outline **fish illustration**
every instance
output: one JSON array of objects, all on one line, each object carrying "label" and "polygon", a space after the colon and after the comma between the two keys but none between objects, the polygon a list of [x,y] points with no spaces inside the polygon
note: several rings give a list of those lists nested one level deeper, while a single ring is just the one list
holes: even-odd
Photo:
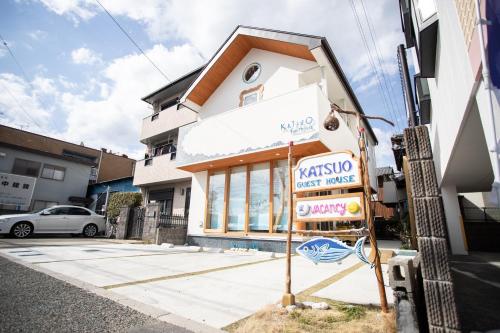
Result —
[{"label": "fish illustration", "polygon": [[330,263],[339,261],[354,253],[363,262],[373,267],[373,264],[368,259],[364,251],[364,247],[363,247],[366,237],[363,237],[357,240],[354,247],[349,246],[340,240],[322,237],[317,237],[306,242],[297,247],[296,252],[315,263]]}]

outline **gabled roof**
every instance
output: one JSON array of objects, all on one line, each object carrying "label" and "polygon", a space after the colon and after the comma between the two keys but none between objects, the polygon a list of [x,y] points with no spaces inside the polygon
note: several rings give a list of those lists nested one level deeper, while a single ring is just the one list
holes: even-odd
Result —
[{"label": "gabled roof", "polygon": [[[317,61],[312,52],[316,48],[321,48],[355,107],[360,113],[365,114],[332,50],[325,37],[247,26],[238,25],[211,58],[207,64],[190,73],[189,73],[166,86],[143,98],[144,101],[151,103],[153,95],[156,99],[159,94],[167,93],[169,89],[173,90],[178,86],[182,85],[183,92],[180,98],[181,104],[188,99],[201,107],[210,96],[252,48],[256,48],[313,61]],[[377,139],[368,121],[366,121],[368,131],[377,144]]]},{"label": "gabled roof", "polygon": [[161,88],[153,92],[142,98],[142,100],[150,104],[152,104],[155,100],[159,99],[163,96],[171,96],[179,93],[183,94],[192,83],[199,75],[206,65],[206,64],[184,75],[173,81]]}]

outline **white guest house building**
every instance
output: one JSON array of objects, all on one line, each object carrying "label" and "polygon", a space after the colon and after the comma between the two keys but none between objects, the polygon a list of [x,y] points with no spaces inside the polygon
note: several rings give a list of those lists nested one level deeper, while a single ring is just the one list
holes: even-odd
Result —
[{"label": "white guest house building", "polygon": [[[340,124],[338,130],[330,132],[322,127],[333,102],[344,109],[362,113],[361,107],[325,38],[266,29],[238,26],[205,66],[188,74],[144,98],[154,109],[154,113],[143,120],[141,142],[147,145],[148,158],[137,163],[134,183],[144,191],[146,202],[159,201],[167,212],[188,215],[188,242],[192,244],[223,247],[253,247],[265,250],[283,250],[286,230],[289,180],[286,161],[289,141],[294,141],[293,154],[295,161],[305,156],[332,151],[349,150],[359,157],[355,117],[337,114]],[[368,139],[369,168],[373,177],[375,168],[374,146],[378,143],[369,124],[363,123]],[[327,223],[321,228],[334,228],[333,223]],[[376,178],[372,177],[374,189]]]}]

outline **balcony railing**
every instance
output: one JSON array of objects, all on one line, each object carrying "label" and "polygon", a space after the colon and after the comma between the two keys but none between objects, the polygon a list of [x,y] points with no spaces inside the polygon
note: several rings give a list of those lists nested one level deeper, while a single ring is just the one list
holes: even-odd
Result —
[{"label": "balcony railing", "polygon": [[190,123],[196,121],[196,114],[188,109],[184,108],[177,110],[176,105],[151,115],[143,119],[140,140],[143,144],[149,140],[161,135],[161,134],[185,125]]},{"label": "balcony railing", "polygon": [[171,228],[182,227],[187,228],[188,222],[188,218],[183,215],[172,215],[165,213],[160,213],[158,222],[157,227],[164,228]]},{"label": "balcony railing", "polygon": [[179,129],[179,142],[177,154],[178,165],[187,169],[197,169],[190,167],[207,162],[284,147],[291,141],[297,144],[306,144],[320,141],[325,146],[332,150],[351,150],[358,155],[356,140],[352,132],[344,121],[339,116],[340,126],[336,132],[327,132],[322,125],[323,121],[330,111],[330,102],[318,85],[313,83],[288,93],[211,116]]},{"label": "balcony railing", "polygon": [[175,152],[169,152],[137,161],[134,176],[133,184],[136,186],[152,185],[152,184],[185,179],[189,179],[191,177],[191,173],[176,168]]}]

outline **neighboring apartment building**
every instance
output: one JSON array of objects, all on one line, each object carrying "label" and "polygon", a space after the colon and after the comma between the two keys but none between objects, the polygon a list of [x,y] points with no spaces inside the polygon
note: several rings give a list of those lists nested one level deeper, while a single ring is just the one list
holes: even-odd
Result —
[{"label": "neighboring apartment building", "polygon": [[[125,156],[112,154],[104,149],[99,150],[9,127],[0,125],[0,171],[8,184],[0,187],[0,210],[30,210],[40,209],[58,204],[72,204],[83,205],[89,203],[86,198],[87,188],[90,183],[106,181],[122,177],[130,177],[133,173],[135,161]],[[33,183],[31,196],[27,196],[22,193],[22,186],[17,188],[25,176]],[[16,200],[29,200],[23,204],[16,204]]]},{"label": "neighboring apartment building", "polygon": [[[482,0],[480,8],[481,18],[490,20],[488,25],[477,25],[476,1],[470,0],[441,1],[427,0],[400,0],[402,24],[406,39],[406,47],[415,47],[416,95],[420,116],[420,124],[427,124],[429,129],[437,177],[441,191],[452,253],[457,254],[466,254],[472,238],[483,237],[499,234],[500,224],[471,224],[466,220],[464,225],[459,199],[459,193],[482,206],[498,208],[497,195],[491,195],[490,191],[500,186],[500,176],[498,166],[498,142],[500,133],[499,80],[500,3],[498,1]],[[483,55],[488,61],[494,83],[490,92],[486,87],[482,63]],[[487,53],[481,46],[478,29],[482,29]]]},{"label": "neighboring apartment building", "polygon": [[[145,98],[154,107],[154,113],[143,120],[141,142],[147,144],[149,153],[146,159],[137,163],[134,184],[143,188],[146,201],[165,200],[168,191],[173,201],[163,207],[182,207],[187,198],[176,203],[177,195],[182,195],[182,189],[190,188],[190,203],[188,227],[188,241],[193,244],[229,247],[233,242],[254,243],[260,248],[264,242],[283,241],[287,222],[287,189],[289,185],[287,174],[287,159],[288,142],[293,141],[294,161],[302,157],[330,151],[351,150],[359,157],[356,122],[351,116],[337,115],[340,123],[338,131],[330,132],[323,128],[323,122],[334,103],[344,109],[363,113],[361,107],[325,38],[257,28],[238,26],[205,66],[179,79]],[[374,146],[378,143],[369,124],[364,122],[362,126],[366,129],[372,187],[376,189]]]}]

